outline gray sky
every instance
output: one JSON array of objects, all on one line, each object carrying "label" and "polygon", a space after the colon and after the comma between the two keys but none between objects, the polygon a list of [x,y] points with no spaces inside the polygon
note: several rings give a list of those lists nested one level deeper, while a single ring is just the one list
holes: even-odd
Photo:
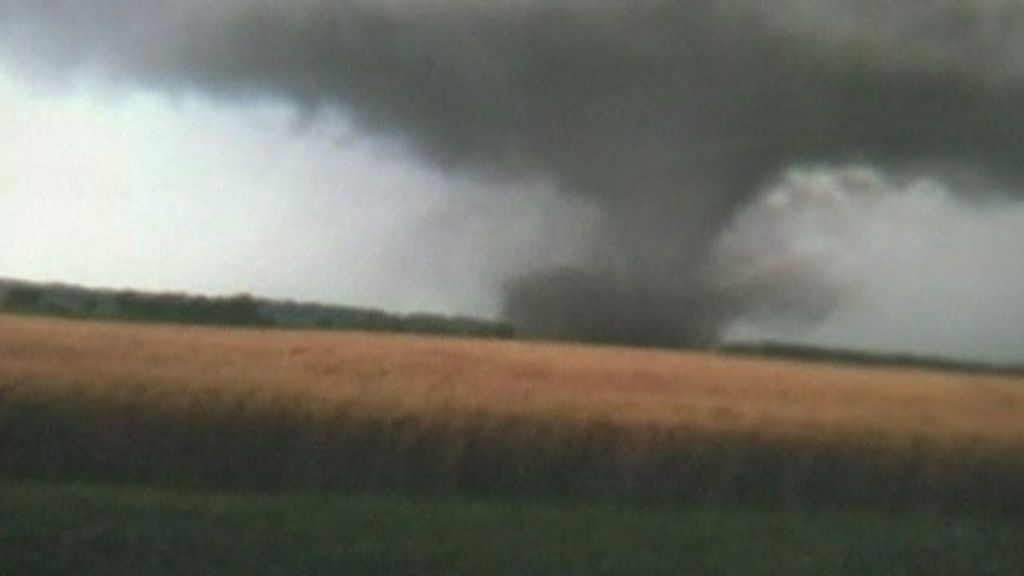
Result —
[{"label": "gray sky", "polygon": [[0,276],[144,289],[254,294],[379,307],[507,317],[533,335],[661,344],[761,338],[1001,361],[1024,361],[1024,173],[1019,135],[1024,128],[1024,12],[1015,2],[960,0],[938,3],[847,2],[843,0],[755,0],[513,1],[452,0],[427,4],[404,0],[234,0],[212,3],[199,0],[0,0]]},{"label": "gray sky", "polygon": [[794,170],[743,210],[718,244],[725,279],[736,290],[752,290],[762,300],[726,330],[727,339],[808,342],[831,347],[888,350],[1016,363],[1024,359],[1024,306],[1018,305],[1024,293],[1024,203],[979,184],[969,194],[936,180],[918,179],[902,182],[862,167],[841,170],[815,169]]}]

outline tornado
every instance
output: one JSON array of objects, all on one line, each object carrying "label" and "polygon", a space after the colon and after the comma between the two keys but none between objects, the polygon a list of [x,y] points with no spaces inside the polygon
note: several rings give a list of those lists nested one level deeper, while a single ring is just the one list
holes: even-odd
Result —
[{"label": "tornado", "polygon": [[542,175],[560,195],[583,201],[599,214],[585,254],[571,263],[507,271],[501,284],[504,317],[522,333],[535,337],[684,347],[715,342],[733,320],[766,305],[797,317],[821,317],[839,294],[822,276],[799,266],[774,265],[772,282],[757,282],[759,264],[737,255],[773,251],[764,234],[750,232],[765,225],[764,195],[804,181],[794,173],[821,171],[853,193],[866,187],[851,172],[897,182],[934,181],[948,183],[956,195],[999,194],[1018,201],[1024,150],[1024,5],[1000,0],[859,1],[835,0],[634,0],[504,0],[297,0],[289,3],[267,0],[0,0],[0,49],[22,72],[45,79],[85,73],[112,84],[175,93],[194,90],[225,100],[279,97],[305,110],[343,109],[362,130],[400,139],[416,157],[444,169],[513,178]]}]

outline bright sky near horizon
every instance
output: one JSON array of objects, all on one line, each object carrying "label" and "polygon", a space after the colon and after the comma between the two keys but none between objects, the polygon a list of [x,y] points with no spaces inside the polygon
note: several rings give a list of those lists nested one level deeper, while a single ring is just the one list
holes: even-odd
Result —
[{"label": "bright sky near horizon", "polygon": [[409,157],[394,140],[357,133],[341,114],[320,113],[314,122],[285,102],[264,101],[223,103],[191,93],[173,97],[146,91],[125,92],[86,82],[71,87],[32,83],[0,67],[0,220],[0,276],[98,286],[224,294],[247,292],[263,296],[381,307],[394,310],[493,315],[498,311],[491,269],[476,274],[459,266],[477,266],[488,246],[465,245],[459,238],[483,227],[495,228],[489,239],[513,259],[522,242],[502,233],[497,219],[506,218],[531,227],[530,212],[544,209],[543,185],[490,207],[494,222],[461,220],[452,199],[478,204],[467,177],[449,176]]}]

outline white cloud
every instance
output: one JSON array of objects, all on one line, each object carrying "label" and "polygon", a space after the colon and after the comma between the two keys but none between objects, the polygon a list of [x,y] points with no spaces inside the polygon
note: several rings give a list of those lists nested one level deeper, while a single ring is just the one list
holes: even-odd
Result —
[{"label": "white cloud", "polygon": [[863,169],[797,170],[738,216],[737,226],[723,237],[721,256],[726,278],[747,283],[744,289],[795,298],[823,297],[826,304],[819,317],[809,322],[794,322],[783,302],[764,300],[765,308],[735,324],[728,335],[733,340],[785,340],[835,347],[904,352],[1003,362],[1024,362],[1024,202],[1010,199],[991,190],[954,191],[938,181],[917,180],[902,183],[875,171]]}]

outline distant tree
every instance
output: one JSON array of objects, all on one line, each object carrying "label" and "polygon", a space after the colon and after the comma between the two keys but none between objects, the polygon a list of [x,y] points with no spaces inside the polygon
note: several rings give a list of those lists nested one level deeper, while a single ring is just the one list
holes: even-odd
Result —
[{"label": "distant tree", "polygon": [[258,302],[251,296],[247,294],[241,294],[219,301],[215,315],[215,320],[228,324],[237,325],[254,325],[260,323]]},{"label": "distant tree", "polygon": [[41,288],[16,286],[10,289],[7,294],[6,301],[6,305],[9,309],[24,311],[35,310],[39,308],[42,304],[44,292]]},{"label": "distant tree", "polygon": [[100,299],[98,295],[86,293],[80,300],[77,307],[77,312],[80,314],[89,316],[94,315],[97,313],[100,306]]}]

